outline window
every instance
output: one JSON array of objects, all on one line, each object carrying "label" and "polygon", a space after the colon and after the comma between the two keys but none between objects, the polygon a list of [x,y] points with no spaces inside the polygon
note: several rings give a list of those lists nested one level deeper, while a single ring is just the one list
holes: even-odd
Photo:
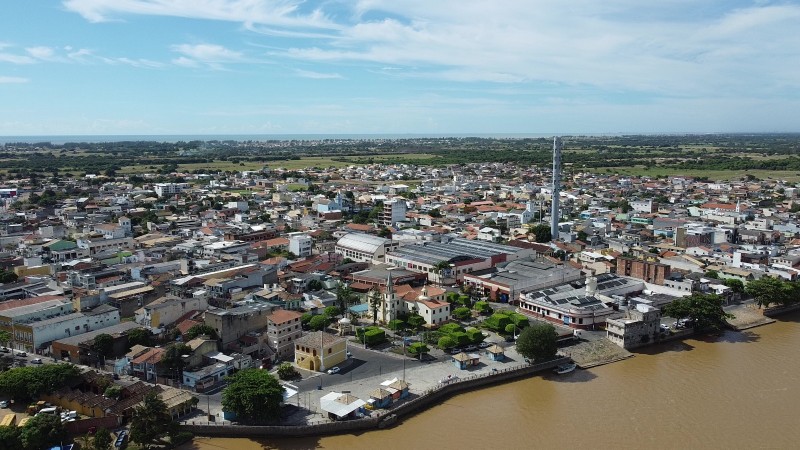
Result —
[{"label": "window", "polygon": [[330,354],[332,353],[332,348],[328,348],[328,349],[327,353]]}]

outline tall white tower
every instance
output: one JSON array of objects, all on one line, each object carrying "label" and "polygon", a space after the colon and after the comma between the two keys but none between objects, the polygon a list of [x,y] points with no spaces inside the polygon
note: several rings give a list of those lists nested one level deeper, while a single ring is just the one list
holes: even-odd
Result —
[{"label": "tall white tower", "polygon": [[559,136],[554,137],[553,152],[553,170],[552,180],[553,184],[552,189],[551,231],[551,239],[554,240],[558,239],[559,234],[558,227],[560,216],[560,208],[559,204],[560,200],[561,176],[561,160],[562,142]]}]

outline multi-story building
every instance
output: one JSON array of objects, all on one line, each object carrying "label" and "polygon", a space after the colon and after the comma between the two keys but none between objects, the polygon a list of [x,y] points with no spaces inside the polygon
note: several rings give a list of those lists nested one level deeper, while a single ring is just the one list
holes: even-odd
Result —
[{"label": "multi-story building", "polygon": [[215,329],[221,341],[224,348],[228,345],[238,340],[249,333],[262,331],[267,325],[268,317],[275,308],[272,304],[266,303],[250,302],[248,304],[229,309],[210,309],[205,313],[204,320],[205,324]]},{"label": "multi-story building", "polygon": [[289,251],[299,257],[307,257],[312,255],[313,239],[308,234],[300,232],[288,233],[289,245]]},{"label": "multi-story building", "polygon": [[267,316],[267,334],[270,346],[274,349],[278,358],[286,360],[292,358],[294,350],[294,343],[302,334],[302,327],[300,321],[302,314],[298,312],[281,309],[277,309],[271,314]]},{"label": "multi-story building", "polygon": [[661,332],[660,323],[661,317],[661,313],[660,309],[644,304],[637,304],[634,309],[629,309],[626,317],[618,319],[607,319],[606,324],[607,338],[612,342],[626,349],[632,349],[658,340]]},{"label": "multi-story building", "polygon": [[379,217],[380,223],[385,226],[394,226],[399,222],[406,220],[407,205],[405,199],[401,198],[394,198],[396,199],[388,200],[383,203],[383,209]]},{"label": "multi-story building", "polygon": [[205,310],[208,306],[207,298],[203,296],[197,296],[199,297],[185,298],[163,297],[135,311],[135,322],[152,330],[160,330],[167,326],[172,324],[184,315],[192,311],[200,311]]},{"label": "multi-story building", "polygon": [[157,196],[162,197],[166,197],[174,195],[179,194],[188,189],[191,186],[187,183],[156,183],[154,186],[154,190]]},{"label": "multi-story building", "polygon": [[102,305],[89,311],[68,314],[37,321],[29,321],[25,323],[14,323],[12,337],[15,348],[31,352],[40,351],[47,353],[50,345],[53,341],[99,329],[120,324],[119,310],[108,305]]},{"label": "multi-story building", "polygon": [[626,257],[618,257],[616,263],[616,274],[626,276],[643,280],[649,283],[663,285],[665,280],[669,278],[671,269],[669,265],[663,264],[654,259],[638,259]]},{"label": "multi-story building", "polygon": [[322,372],[346,360],[346,347],[347,343],[346,339],[325,333],[324,331],[316,331],[309,334],[298,339],[294,342],[294,356],[295,364],[303,369]]}]

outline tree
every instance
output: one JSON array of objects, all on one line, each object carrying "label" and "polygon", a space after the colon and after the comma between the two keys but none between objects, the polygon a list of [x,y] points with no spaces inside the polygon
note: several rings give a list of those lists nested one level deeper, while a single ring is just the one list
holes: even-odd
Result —
[{"label": "tree", "polygon": [[152,336],[150,332],[146,329],[142,328],[136,328],[131,330],[127,333],[128,341],[129,348],[135,345],[152,346]]},{"label": "tree", "polygon": [[740,294],[745,292],[745,288],[744,284],[741,280],[733,278],[728,278],[723,280],[723,284],[730,288],[733,293]]},{"label": "tree", "polygon": [[493,310],[487,301],[479,301],[474,304],[474,308],[478,313],[483,314],[490,314],[494,311]]},{"label": "tree", "polygon": [[20,401],[29,401],[46,392],[53,392],[64,386],[80,373],[78,367],[70,364],[54,364],[31,367],[19,367],[0,373],[0,395],[4,395]]},{"label": "tree", "polygon": [[11,283],[16,282],[18,279],[18,275],[11,271],[8,271],[4,269],[0,269],[0,284]]},{"label": "tree", "polygon": [[373,321],[373,325],[377,324],[377,320],[381,302],[381,294],[375,289],[373,289],[368,292],[367,298],[372,315]]},{"label": "tree", "polygon": [[173,424],[166,405],[156,392],[150,391],[145,396],[142,403],[134,409],[131,422],[131,432],[130,437],[132,441],[138,443],[143,449],[147,450],[153,446],[170,431]]},{"label": "tree", "polygon": [[538,323],[522,330],[517,340],[517,351],[523,356],[535,361],[541,361],[551,359],[556,356],[557,350],[557,340],[558,336],[553,325],[546,323]]},{"label": "tree", "polygon": [[413,342],[408,348],[409,353],[413,355],[419,355],[421,361],[422,355],[430,352],[429,347],[425,344],[421,342]]},{"label": "tree", "polygon": [[308,286],[308,290],[311,291],[317,291],[323,288],[322,284],[319,280],[313,279],[309,281]]},{"label": "tree", "polygon": [[308,324],[310,329],[316,331],[323,330],[327,326],[328,322],[328,317],[325,315],[316,315],[311,318]]},{"label": "tree", "polygon": [[442,216],[440,211],[437,207],[436,209],[431,209],[428,213],[428,215],[432,218],[441,218]]},{"label": "tree", "polygon": [[394,331],[399,331],[405,328],[406,326],[405,322],[401,320],[397,319],[396,319],[389,321],[388,325],[387,323],[388,328]]},{"label": "tree", "polygon": [[582,230],[577,232],[577,239],[585,242],[588,238],[588,236],[586,232]]},{"label": "tree", "polygon": [[0,345],[7,346],[11,340],[11,336],[10,332],[4,330],[0,330]]},{"label": "tree", "polygon": [[340,309],[340,314],[347,310],[348,307],[354,302],[356,298],[353,292],[349,286],[345,284],[341,283],[336,287],[336,298],[337,304]]},{"label": "tree", "polygon": [[162,368],[165,374],[171,375],[178,378],[182,372],[184,367],[183,355],[192,355],[192,349],[188,345],[181,343],[175,343],[167,347],[161,359]]},{"label": "tree", "polygon": [[750,281],[746,287],[745,292],[754,298],[759,307],[767,307],[771,304],[778,304],[785,305],[792,302],[792,288],[790,284],[778,278],[765,276],[757,280]]},{"label": "tree", "polygon": [[693,321],[693,325],[696,330],[704,331],[708,330],[713,331],[720,331],[726,324],[726,319],[734,317],[730,314],[726,313],[723,309],[723,302],[721,297],[715,294],[705,294],[695,293],[689,296],[677,299],[663,307],[664,314],[675,318],[689,318]]},{"label": "tree", "polygon": [[340,307],[336,306],[329,306],[324,309],[324,314],[327,318],[332,319],[340,315],[341,315],[343,310]]},{"label": "tree", "polygon": [[112,336],[108,334],[103,333],[96,336],[93,340],[91,347],[92,350],[105,357],[113,357],[113,347],[114,341]]},{"label": "tree", "polygon": [[20,435],[21,429],[19,429],[14,426],[0,426],[0,440],[3,444],[3,449],[8,450],[24,450]]},{"label": "tree", "polygon": [[715,279],[719,279],[719,274],[717,271],[713,270],[709,270],[705,272],[704,275],[706,278]]},{"label": "tree", "polygon": [[285,362],[279,366],[277,371],[278,375],[281,380],[288,380],[296,378],[300,376],[299,372],[297,371],[291,363]]},{"label": "tree", "polygon": [[[443,282],[446,274],[450,272],[450,262],[442,260],[436,263],[433,268],[440,277],[440,282]],[[453,293],[457,296],[459,294]]]},{"label": "tree", "polygon": [[238,419],[245,422],[262,423],[277,420],[280,416],[280,407],[283,400],[284,389],[275,377],[264,371],[256,369],[243,369],[228,378],[228,385],[222,393],[222,405],[225,411],[236,413]]},{"label": "tree", "polygon": [[195,324],[187,330],[186,335],[186,341],[191,340],[197,337],[202,335],[206,335],[215,340],[218,339],[218,335],[216,329],[208,325],[204,324]]},{"label": "tree", "polygon": [[453,310],[452,315],[456,318],[460,320],[465,320],[470,317],[471,317],[471,311],[469,308],[465,307],[460,307]]},{"label": "tree", "polygon": [[20,439],[25,449],[45,449],[57,446],[68,437],[67,432],[62,423],[59,415],[39,414],[30,419],[21,430],[20,435]]},{"label": "tree", "polygon": [[448,336],[443,336],[438,340],[438,344],[437,344],[440,349],[449,349],[454,347],[458,344],[457,343],[452,337]]},{"label": "tree", "polygon": [[103,428],[99,428],[92,437],[87,436],[83,441],[87,444],[86,448],[90,450],[108,450],[113,442],[111,434],[107,429]]},{"label": "tree", "polygon": [[535,241],[541,243],[546,242],[550,242],[552,239],[550,226],[545,224],[536,224],[530,228],[531,233],[534,235]]},{"label": "tree", "polygon": [[408,317],[407,321],[408,325],[414,329],[414,330],[418,330],[420,328],[425,324],[425,320],[421,315],[417,314],[413,314]]}]

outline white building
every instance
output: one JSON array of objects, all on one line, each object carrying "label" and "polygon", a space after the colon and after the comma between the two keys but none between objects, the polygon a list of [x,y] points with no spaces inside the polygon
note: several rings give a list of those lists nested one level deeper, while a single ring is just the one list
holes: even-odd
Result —
[{"label": "white building", "polygon": [[380,221],[383,226],[395,226],[399,222],[405,221],[406,217],[407,207],[406,200],[402,198],[396,198],[394,199],[385,201],[383,204],[383,210],[380,216]]},{"label": "white building", "polygon": [[191,186],[187,183],[158,183],[154,185],[154,190],[157,196],[164,197],[179,194]]},{"label": "white building", "polygon": [[396,249],[399,244],[388,239],[361,233],[348,233],[341,237],[337,242],[335,246],[335,253],[339,254],[356,262],[384,262],[385,254]]},{"label": "white building", "polygon": [[119,324],[120,320],[119,310],[108,305],[103,305],[86,312],[78,312],[54,317],[47,319],[14,325],[13,332],[13,338],[15,342],[15,348],[20,348],[30,352],[47,349],[53,341],[81,334]]},{"label": "white building", "polygon": [[307,257],[312,255],[313,239],[305,233],[300,232],[288,233],[289,247],[289,251],[299,257]]},{"label": "white building", "polygon": [[279,309],[272,312],[267,318],[267,334],[270,346],[274,349],[277,356],[282,359],[288,360],[293,358],[295,341],[302,336],[303,331],[300,320],[302,314],[298,312],[281,309]]}]

